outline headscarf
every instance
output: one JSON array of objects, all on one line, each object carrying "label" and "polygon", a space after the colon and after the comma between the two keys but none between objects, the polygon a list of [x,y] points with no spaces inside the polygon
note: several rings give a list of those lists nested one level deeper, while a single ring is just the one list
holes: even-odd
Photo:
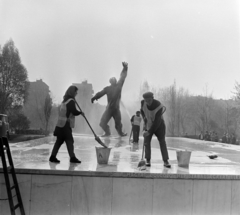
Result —
[{"label": "headscarf", "polygon": [[65,93],[65,95],[63,97],[63,102],[67,101],[68,99],[73,98],[73,100],[75,96],[75,92],[79,89],[77,87],[72,85],[72,86],[69,87]]}]

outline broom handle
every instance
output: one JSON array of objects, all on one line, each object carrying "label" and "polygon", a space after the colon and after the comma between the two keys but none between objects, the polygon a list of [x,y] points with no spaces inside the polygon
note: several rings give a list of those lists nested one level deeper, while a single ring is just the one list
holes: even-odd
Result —
[{"label": "broom handle", "polygon": [[[97,136],[92,128],[85,115],[82,116],[85,118],[85,119],[88,125],[93,133],[95,137]],[[77,105],[80,111],[82,112],[82,111],[79,105],[76,101],[75,99],[75,102]]]},{"label": "broom handle", "polygon": [[132,135],[133,129],[131,128],[130,136],[129,137],[129,142],[130,140]]},{"label": "broom handle", "polygon": [[145,144],[143,140],[143,144],[142,155],[142,159],[143,161],[144,153],[144,144]]}]

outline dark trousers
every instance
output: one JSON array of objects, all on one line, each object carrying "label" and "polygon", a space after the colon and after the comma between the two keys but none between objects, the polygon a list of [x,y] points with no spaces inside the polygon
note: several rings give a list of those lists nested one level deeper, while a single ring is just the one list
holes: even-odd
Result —
[{"label": "dark trousers", "polygon": [[103,129],[106,134],[111,134],[110,129],[108,125],[108,123],[112,117],[114,117],[113,118],[115,122],[115,127],[119,135],[123,134],[122,129],[121,117],[121,113],[118,107],[113,109],[107,108],[103,114],[101,119],[100,121],[100,125],[102,129]]},{"label": "dark trousers", "polygon": [[139,139],[140,126],[136,125],[132,125],[133,140],[133,142],[134,142],[138,143]]},{"label": "dark trousers", "polygon": [[65,123],[67,124],[62,128],[58,128],[57,134],[57,138],[53,148],[52,151],[51,155],[55,157],[56,157],[57,154],[61,146],[65,141],[66,143],[66,144],[68,152],[70,158],[75,157],[74,150],[74,140],[72,134],[72,129],[70,127],[69,123]]},{"label": "dark trousers", "polygon": [[152,134],[144,138],[145,150],[145,157],[147,160],[151,160],[151,141],[153,134],[155,134],[159,142],[161,152],[163,161],[167,161],[169,158],[166,144],[165,137],[166,127],[164,121],[163,121],[157,130]]}]

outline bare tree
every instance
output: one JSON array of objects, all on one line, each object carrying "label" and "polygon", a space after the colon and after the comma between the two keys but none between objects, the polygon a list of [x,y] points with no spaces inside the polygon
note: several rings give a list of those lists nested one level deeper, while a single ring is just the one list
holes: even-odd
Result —
[{"label": "bare tree", "polygon": [[189,102],[189,95],[188,91],[183,88],[180,88],[177,93],[177,126],[178,136],[181,136],[181,133],[185,134],[186,132],[187,125],[189,116],[188,108]]},{"label": "bare tree", "polygon": [[52,97],[51,99],[50,95],[47,95],[45,99],[44,108],[45,124],[45,135],[47,135],[48,131],[48,126],[51,114],[52,108]]},{"label": "bare tree", "polygon": [[168,109],[169,113],[168,128],[169,131],[171,136],[175,136],[176,135],[175,132],[177,117],[177,96],[176,87],[176,83],[175,81],[173,85],[169,87],[169,92]]}]

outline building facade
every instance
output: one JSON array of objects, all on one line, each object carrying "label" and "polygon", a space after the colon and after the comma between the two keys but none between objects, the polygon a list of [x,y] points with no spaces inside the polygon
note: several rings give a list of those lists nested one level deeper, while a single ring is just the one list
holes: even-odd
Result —
[{"label": "building facade", "polygon": [[33,82],[29,82],[29,86],[27,99],[24,103],[23,111],[25,115],[30,121],[30,129],[45,129],[46,122],[44,114],[44,106],[46,97],[49,96],[50,92],[49,87],[42,79]]}]

